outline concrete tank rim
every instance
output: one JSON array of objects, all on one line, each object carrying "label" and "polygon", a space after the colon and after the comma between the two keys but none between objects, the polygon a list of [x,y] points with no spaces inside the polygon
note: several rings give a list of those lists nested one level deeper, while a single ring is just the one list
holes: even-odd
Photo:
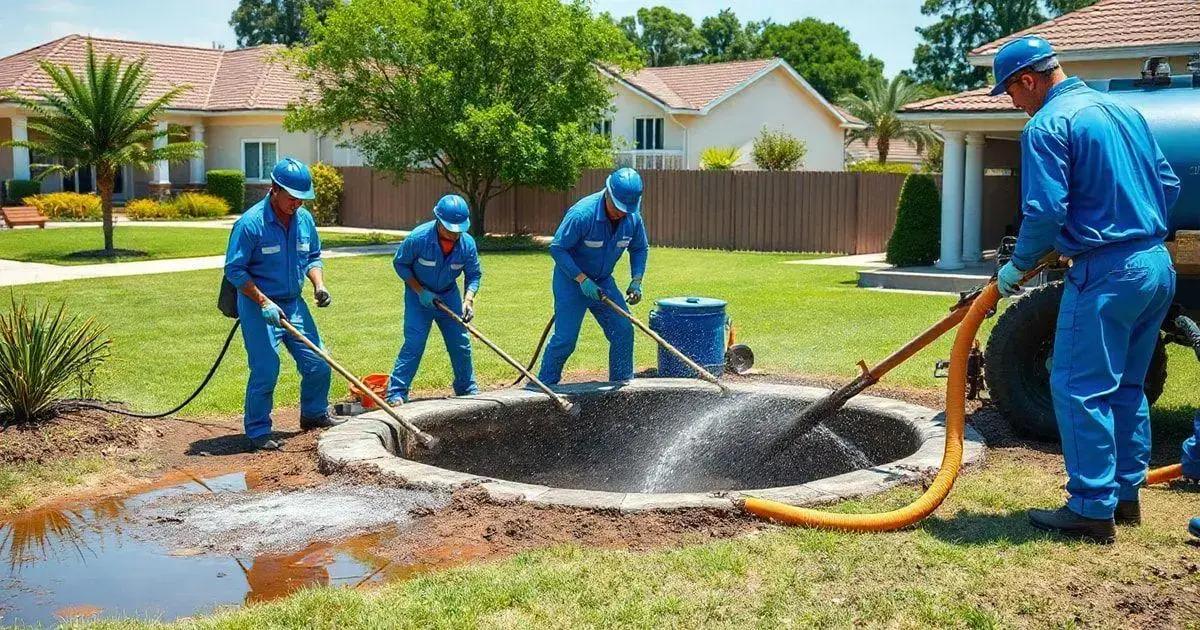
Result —
[{"label": "concrete tank rim", "polygon": [[[318,456],[322,471],[333,472],[349,467],[370,469],[401,481],[407,487],[448,492],[474,486],[482,488],[493,502],[522,501],[537,505],[619,511],[626,513],[700,508],[734,511],[745,497],[757,497],[800,506],[828,503],[876,494],[895,486],[928,477],[940,467],[945,439],[944,413],[895,399],[860,394],[846,407],[891,418],[909,424],[921,438],[917,450],[905,458],[796,485],[711,492],[655,493],[619,492],[551,487],[471,474],[421,463],[399,456],[403,432],[393,418],[379,410],[360,415],[323,433],[318,440]],[[396,408],[402,417],[426,431],[454,416],[499,405],[546,400],[540,391],[523,388],[490,391],[471,396],[419,400]],[[698,380],[670,378],[643,378],[621,383],[597,381],[559,385],[552,389],[565,395],[584,395],[616,391],[714,391],[713,386]],[[824,388],[770,382],[728,383],[734,391],[768,393],[813,400],[832,391]],[[970,466],[980,463],[985,455],[982,436],[968,425],[965,432],[963,465]]]}]

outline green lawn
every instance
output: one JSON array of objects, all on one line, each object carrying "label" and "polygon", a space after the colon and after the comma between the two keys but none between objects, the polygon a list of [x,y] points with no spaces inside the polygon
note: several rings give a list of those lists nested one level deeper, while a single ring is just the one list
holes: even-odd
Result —
[{"label": "green lawn", "polygon": [[[116,258],[101,258],[87,253],[103,248],[103,233],[100,227],[7,230],[0,233],[0,258],[20,261],[66,265],[94,264],[100,262],[118,262],[216,255],[224,252],[229,236],[229,229],[207,228],[183,228],[117,225],[114,239],[117,249],[144,252],[144,255],[120,256]],[[392,237],[376,234],[354,234],[321,232],[322,243],[325,248],[381,243],[396,240]]]}]

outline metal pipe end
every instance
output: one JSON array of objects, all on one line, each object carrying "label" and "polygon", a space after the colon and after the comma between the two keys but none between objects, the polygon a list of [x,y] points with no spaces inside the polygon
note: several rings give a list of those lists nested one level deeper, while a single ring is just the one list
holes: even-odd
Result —
[{"label": "metal pipe end", "polygon": [[417,432],[417,438],[422,447],[430,451],[436,451],[440,446],[441,441],[440,439],[425,432]]},{"label": "metal pipe end", "polygon": [[568,416],[572,418],[576,418],[580,417],[581,413],[581,407],[578,403],[564,402],[563,410]]}]

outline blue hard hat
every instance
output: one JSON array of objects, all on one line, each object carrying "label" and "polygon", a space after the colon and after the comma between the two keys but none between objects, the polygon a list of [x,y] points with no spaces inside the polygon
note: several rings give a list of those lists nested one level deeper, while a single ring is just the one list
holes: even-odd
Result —
[{"label": "blue hard hat", "polygon": [[470,212],[468,204],[464,198],[455,194],[447,194],[438,201],[434,208],[434,215],[442,226],[447,230],[453,233],[461,233],[467,231],[470,226]]},{"label": "blue hard hat", "polygon": [[283,158],[276,163],[272,170],[271,177],[272,181],[294,197],[303,200],[312,200],[315,196],[310,171],[306,164],[292,158]]},{"label": "blue hard hat", "polygon": [[636,170],[626,167],[617,170],[610,174],[606,181],[605,186],[607,192],[617,209],[624,213],[636,213],[640,210],[643,187],[642,179]]},{"label": "blue hard hat", "polygon": [[997,83],[990,92],[991,96],[996,96],[1005,92],[1008,81],[1019,72],[1039,62],[1055,56],[1055,52],[1051,44],[1044,38],[1033,35],[1028,35],[1010,41],[1002,46],[996,54],[993,61],[993,70]]}]

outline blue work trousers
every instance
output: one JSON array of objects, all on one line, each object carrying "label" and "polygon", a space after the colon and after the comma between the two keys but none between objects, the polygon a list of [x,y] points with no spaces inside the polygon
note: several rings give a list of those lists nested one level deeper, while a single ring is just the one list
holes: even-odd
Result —
[{"label": "blue work trousers", "polygon": [[[421,304],[418,294],[406,286],[403,335],[403,343],[394,365],[387,391],[387,400],[408,400],[413,379],[419,366],[432,324],[436,322],[441,333],[450,359],[454,377],[453,388],[456,395],[467,395],[479,393],[474,374],[470,334],[463,325],[435,306],[426,308]],[[456,286],[437,295],[438,299],[456,313],[462,313],[462,299]]]},{"label": "blue work trousers", "polygon": [[[564,365],[576,346],[585,312],[590,311],[600,326],[609,342],[609,380],[617,382],[633,379],[633,325],[602,302],[593,300],[583,294],[578,283],[555,269],[552,282],[555,321],[553,334],[547,346],[538,377],[545,383],[551,385],[560,382]],[[610,276],[595,282],[602,292],[628,313],[629,308],[614,279]]]},{"label": "blue work trousers", "polygon": [[1073,512],[1088,518],[1103,519],[1112,518],[1118,500],[1134,500],[1144,482],[1150,455],[1149,405],[1144,389],[1144,381],[1159,338],[1159,330],[1175,292],[1175,273],[1164,245],[1150,240],[1120,243],[1093,250],[1075,258],[1067,276],[1057,324],[1051,378],[1054,407],[1062,441],[1070,497],[1067,505]]},{"label": "blue work trousers", "polygon": [[[301,417],[319,418],[327,412],[331,373],[329,365],[318,355],[282,328],[269,325],[264,318],[260,306],[239,292],[237,306],[250,371],[244,402],[244,420],[245,434],[252,439],[270,435],[272,426],[273,395],[280,369],[278,347],[281,341],[296,362],[301,379]],[[323,347],[314,321],[304,299],[298,298],[273,300],[280,308],[289,322],[308,339],[319,347]]]},{"label": "blue work trousers", "polygon": [[1200,409],[1194,414],[1193,427],[1193,435],[1183,442],[1181,461],[1184,476],[1193,479],[1200,480]]}]

